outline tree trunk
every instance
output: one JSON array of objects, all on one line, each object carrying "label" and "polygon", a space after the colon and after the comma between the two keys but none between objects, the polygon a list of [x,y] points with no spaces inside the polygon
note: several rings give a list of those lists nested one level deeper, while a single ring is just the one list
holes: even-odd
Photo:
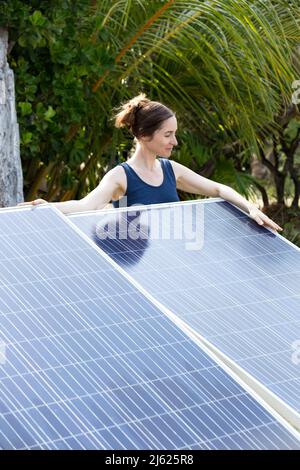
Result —
[{"label": "tree trunk", "polygon": [[297,179],[293,179],[295,190],[294,197],[293,199],[292,206],[294,209],[298,209],[299,207],[300,189],[300,181]]},{"label": "tree trunk", "polygon": [[277,199],[277,203],[283,205],[285,204],[284,197],[284,188],[286,176],[279,171],[276,171],[274,177],[275,184],[276,188]]},{"label": "tree trunk", "polygon": [[23,178],[19,146],[19,129],[16,116],[14,78],[13,72],[9,67],[7,60],[8,34],[6,29],[0,27],[0,207],[6,207],[13,206],[23,201]]}]

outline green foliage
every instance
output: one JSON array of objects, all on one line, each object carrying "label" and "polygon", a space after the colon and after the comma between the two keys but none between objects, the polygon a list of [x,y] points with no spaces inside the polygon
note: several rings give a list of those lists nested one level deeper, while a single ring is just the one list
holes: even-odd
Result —
[{"label": "green foliage", "polygon": [[296,137],[299,129],[300,129],[300,119],[298,118],[294,118],[296,119],[291,119],[286,127],[283,131],[283,134],[285,138],[286,142],[290,144]]},{"label": "green foliage", "polygon": [[[38,176],[38,171],[41,166],[47,166],[51,162],[60,167],[55,185],[60,186],[59,195],[64,190],[71,188],[79,170],[79,165],[84,162],[91,150],[91,143],[94,132],[102,132],[107,116],[100,117],[98,112],[98,122],[91,131],[89,125],[92,109],[96,106],[95,97],[91,91],[92,83],[99,75],[99,58],[104,61],[105,69],[114,61],[106,54],[106,47],[102,44],[94,44],[91,37],[96,28],[90,1],[72,1],[68,0],[47,2],[24,2],[13,0],[1,4],[0,16],[4,26],[8,27],[11,50],[8,59],[15,73],[18,116],[21,132],[21,151],[25,180],[29,183],[26,189],[30,192],[31,181]],[[47,177],[50,184],[55,175],[50,173]]]},{"label": "green foliage", "polygon": [[[291,97],[291,84],[298,72],[295,51],[300,39],[298,0],[213,0],[209,2],[178,0],[168,2],[141,0],[74,0],[30,1],[10,0],[0,2],[0,16],[2,25],[8,28],[10,45],[9,61],[15,72],[18,109],[21,134],[21,151],[28,198],[35,197],[41,181],[46,177],[48,184],[46,200],[79,197],[93,188],[106,169],[115,164],[117,158],[123,158],[130,146],[129,138],[114,129],[111,121],[112,109],[126,99],[144,90],[152,99],[160,99],[176,111],[182,132],[181,147],[177,154],[179,160],[197,171],[212,164],[220,181],[229,181],[244,194],[252,187],[251,180],[241,168],[242,151],[256,144],[258,135],[265,138],[275,117]],[[229,146],[231,156],[217,162]]]},{"label": "green foliage", "polygon": [[227,185],[233,188],[246,198],[252,197],[254,200],[256,196],[255,185],[255,179],[247,173],[242,171],[237,171],[234,164],[234,161],[227,159],[221,156],[217,161],[216,165],[215,170],[212,177],[214,180]]},{"label": "green foliage", "polygon": [[284,232],[283,234],[286,238],[299,247],[300,247],[300,232],[299,215],[298,215],[290,221],[286,223],[284,226]]},{"label": "green foliage", "polygon": [[213,155],[214,151],[213,144],[209,147],[208,145],[204,146],[202,142],[199,139],[198,135],[193,133],[189,131],[184,131],[178,133],[179,148],[176,152],[176,159],[182,164],[192,169],[196,170],[203,167],[208,161],[214,158]]},{"label": "green foliage", "polygon": [[296,245],[300,247],[300,227],[299,210],[296,210],[290,207],[286,207],[285,205],[272,204],[265,209],[266,214],[282,227],[284,228],[282,235]]}]

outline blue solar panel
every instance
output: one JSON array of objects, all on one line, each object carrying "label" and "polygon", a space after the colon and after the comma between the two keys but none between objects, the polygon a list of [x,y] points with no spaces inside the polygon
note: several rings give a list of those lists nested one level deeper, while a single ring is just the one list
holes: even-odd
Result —
[{"label": "blue solar panel", "polygon": [[0,211],[0,261],[6,272],[1,271],[0,298],[1,341],[5,344],[5,360],[0,363],[0,448],[5,449],[207,449],[232,448],[244,449],[299,448],[299,439],[285,425],[260,404],[161,311],[140,292],[55,211],[49,206],[28,210]]},{"label": "blue solar panel", "polygon": [[[300,399],[300,374],[299,361],[293,360],[297,354],[294,349],[299,342],[300,334],[300,250],[277,235],[258,225],[238,209],[224,201],[210,202],[197,201],[192,203],[140,210],[139,218],[144,220],[141,231],[150,235],[142,249],[132,240],[124,241],[117,237],[111,240],[95,236],[101,232],[101,227],[114,227],[107,220],[118,215],[93,213],[71,217],[72,222],[96,241],[110,256],[151,294],[190,326],[292,408],[299,423]],[[196,250],[187,249],[187,235],[199,233],[203,230],[203,239]],[[187,230],[181,240],[174,235],[181,225]],[[157,236],[159,223],[161,232],[170,233],[169,239]],[[126,212],[120,212],[119,216],[126,220]],[[139,215],[130,209],[131,217]],[[185,213],[188,209],[191,213],[189,219]],[[197,211],[201,205],[200,217]]]}]

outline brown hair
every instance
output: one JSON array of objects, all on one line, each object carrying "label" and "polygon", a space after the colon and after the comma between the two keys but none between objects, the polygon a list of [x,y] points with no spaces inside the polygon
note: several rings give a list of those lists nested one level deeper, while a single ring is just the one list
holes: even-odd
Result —
[{"label": "brown hair", "polygon": [[158,102],[147,99],[145,94],[142,93],[122,105],[119,109],[119,111],[115,118],[115,126],[119,128],[124,127],[128,128],[136,138],[145,137],[151,137],[157,129],[161,127],[162,122],[171,117],[174,116],[174,112],[164,105]]}]

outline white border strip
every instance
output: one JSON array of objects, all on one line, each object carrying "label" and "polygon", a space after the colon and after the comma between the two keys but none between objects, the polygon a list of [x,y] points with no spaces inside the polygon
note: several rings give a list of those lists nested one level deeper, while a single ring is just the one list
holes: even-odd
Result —
[{"label": "white border strip", "polygon": [[146,205],[134,205],[126,207],[116,208],[112,208],[88,211],[71,213],[66,215],[71,218],[73,216],[83,216],[95,214],[104,214],[109,213],[137,211],[140,210],[157,209],[173,207],[185,205],[191,205],[195,203],[206,203],[204,204],[215,202],[221,202],[225,200],[221,198],[209,198],[207,199],[199,199],[183,201],[179,201],[167,203],[152,204]]},{"label": "white border strip", "polygon": [[[0,214],[6,212],[13,212],[25,210],[32,210],[39,206],[35,206],[31,205],[33,206],[16,206],[0,208]],[[48,208],[48,204],[44,204],[47,205]]]},{"label": "white border strip", "polygon": [[[179,201],[167,203],[154,204],[144,205],[134,205],[127,207],[115,208],[111,208],[95,210],[80,212],[74,212],[67,214],[63,214],[69,217],[81,215],[90,215],[96,213],[115,213],[116,211],[121,212],[133,211],[145,209],[160,208],[165,208],[175,206],[187,205],[195,203],[203,203],[220,202],[225,200],[221,198],[208,198],[206,199],[199,199],[183,201]],[[0,212],[7,212],[19,210],[32,210],[36,208],[53,206],[51,202],[47,202],[42,204],[23,206],[15,206],[0,208]]]}]

